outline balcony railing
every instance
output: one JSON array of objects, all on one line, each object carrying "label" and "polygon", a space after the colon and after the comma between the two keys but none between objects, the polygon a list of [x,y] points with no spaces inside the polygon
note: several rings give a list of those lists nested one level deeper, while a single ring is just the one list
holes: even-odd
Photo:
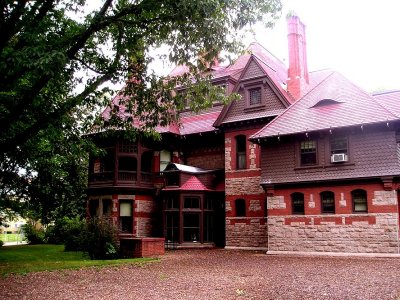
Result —
[{"label": "balcony railing", "polygon": [[118,180],[121,181],[137,181],[137,172],[135,171],[119,171],[118,174]]},{"label": "balcony railing", "polygon": [[90,174],[89,179],[90,182],[102,182],[113,181],[114,177],[114,172],[112,171],[105,171],[107,172],[95,173]]},{"label": "balcony railing", "polygon": [[152,182],[153,176],[151,172],[141,172],[141,182]]}]

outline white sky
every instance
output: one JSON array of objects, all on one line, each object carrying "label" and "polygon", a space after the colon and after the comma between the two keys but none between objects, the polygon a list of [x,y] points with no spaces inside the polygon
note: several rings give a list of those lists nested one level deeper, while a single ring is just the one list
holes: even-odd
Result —
[{"label": "white sky", "polygon": [[[286,17],[287,11],[294,11],[306,26],[306,32],[308,63],[308,69],[312,71],[326,68],[330,68],[340,72],[359,86],[370,92],[380,90],[400,89],[400,0],[395,0],[282,0],[284,6],[282,16],[272,30],[256,27],[256,40],[262,44],[276,56],[287,63],[287,38]],[[254,37],[249,37],[249,43]]]}]

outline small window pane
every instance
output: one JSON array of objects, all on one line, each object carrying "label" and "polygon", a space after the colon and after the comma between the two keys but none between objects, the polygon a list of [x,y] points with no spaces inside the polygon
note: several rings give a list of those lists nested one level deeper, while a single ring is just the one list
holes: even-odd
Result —
[{"label": "small window pane", "polygon": [[120,202],[120,216],[123,217],[128,217],[132,216],[132,202]]},{"label": "small window pane", "polygon": [[254,89],[250,89],[249,91],[250,105],[254,105],[261,104],[261,88],[256,88]]}]

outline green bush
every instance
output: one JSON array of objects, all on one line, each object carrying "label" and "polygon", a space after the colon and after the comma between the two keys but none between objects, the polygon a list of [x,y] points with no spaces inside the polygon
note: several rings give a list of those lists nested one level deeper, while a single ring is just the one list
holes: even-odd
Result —
[{"label": "green bush", "polygon": [[108,219],[100,218],[92,218],[87,222],[86,229],[82,236],[82,241],[84,241],[84,249],[89,255],[90,259],[113,259],[118,257],[119,250],[118,245],[117,229]]},{"label": "green bush", "polygon": [[65,251],[79,251],[83,249],[81,238],[82,238],[82,234],[85,230],[86,225],[86,221],[81,219],[77,217],[73,218],[64,217],[56,221],[54,225],[49,226],[46,231],[47,242],[54,244],[65,244]]},{"label": "green bush", "polygon": [[28,222],[22,226],[22,228],[24,233],[25,239],[29,244],[44,244],[45,242],[45,232],[43,228],[41,227],[37,227],[34,222]]},{"label": "green bush", "polygon": [[1,239],[0,242],[0,247],[4,245],[4,243]]}]

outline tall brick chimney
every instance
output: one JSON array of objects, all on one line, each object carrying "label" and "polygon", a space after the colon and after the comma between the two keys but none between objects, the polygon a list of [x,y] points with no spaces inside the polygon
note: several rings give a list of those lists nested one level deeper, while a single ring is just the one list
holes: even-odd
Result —
[{"label": "tall brick chimney", "polygon": [[306,46],[305,25],[300,21],[299,17],[295,16],[291,16],[287,18],[288,33],[289,63],[287,86],[288,91],[296,100],[304,95],[304,91],[309,83],[309,77],[307,63]]}]

